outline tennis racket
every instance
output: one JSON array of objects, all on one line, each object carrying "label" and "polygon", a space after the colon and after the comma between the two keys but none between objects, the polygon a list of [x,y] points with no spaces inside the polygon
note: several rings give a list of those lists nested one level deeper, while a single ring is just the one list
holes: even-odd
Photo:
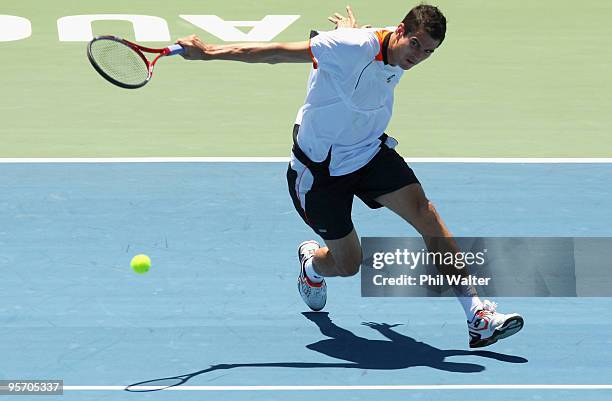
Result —
[{"label": "tennis racket", "polygon": [[[88,58],[95,70],[108,81],[120,87],[128,89],[135,89],[144,86],[151,80],[155,64],[161,57],[181,54],[185,51],[182,46],[177,44],[162,48],[148,48],[114,36],[98,36],[89,42],[87,49]],[[152,61],[148,60],[143,52],[158,54]]]}]

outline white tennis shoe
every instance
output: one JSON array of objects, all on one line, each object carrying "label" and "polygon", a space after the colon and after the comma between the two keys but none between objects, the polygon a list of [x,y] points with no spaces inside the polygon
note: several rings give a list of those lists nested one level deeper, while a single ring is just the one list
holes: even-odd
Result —
[{"label": "white tennis shoe", "polygon": [[501,314],[496,311],[497,304],[488,300],[484,300],[482,309],[476,312],[471,321],[468,321],[468,327],[470,339],[469,344],[470,348],[475,348],[484,347],[493,344],[499,340],[510,336],[521,330],[524,324],[524,320],[520,315],[515,313],[509,314]]},{"label": "white tennis shoe", "polygon": [[323,309],[326,303],[327,295],[327,287],[324,279],[321,283],[313,283],[307,276],[305,270],[305,262],[312,257],[316,251],[320,246],[315,240],[310,240],[302,243],[298,246],[298,256],[300,264],[300,271],[297,282],[300,295],[309,308],[314,311],[319,311]]}]

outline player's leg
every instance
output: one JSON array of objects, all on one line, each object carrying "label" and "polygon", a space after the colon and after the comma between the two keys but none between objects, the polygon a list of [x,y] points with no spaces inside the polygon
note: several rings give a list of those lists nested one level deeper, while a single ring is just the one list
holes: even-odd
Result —
[{"label": "player's leg", "polygon": [[[427,198],[420,184],[413,184],[377,197],[376,201],[393,211],[416,228],[423,237],[429,251],[434,252],[451,252],[455,253],[460,251],[443,221],[433,205]],[[470,347],[483,347],[494,343],[498,340],[509,336],[519,331],[523,325],[523,318],[517,314],[502,314],[497,312],[495,303],[488,301],[481,302],[473,286],[459,286],[454,289],[466,313],[470,338]],[[446,274],[468,274],[467,269],[456,269],[452,266],[438,266],[441,271]]]},{"label": "player's leg", "polygon": [[311,162],[303,163],[293,156],[287,172],[288,188],[295,208],[306,224],[310,226],[326,243],[326,247],[321,248],[318,242],[313,240],[306,241],[299,245],[298,252],[300,271],[298,278],[298,289],[305,303],[313,310],[321,310],[326,302],[327,287],[324,277],[331,276],[352,276],[358,271],[361,260],[361,251],[358,238],[351,220],[353,193],[348,189],[355,178],[350,175],[333,177],[325,170],[325,166]]},{"label": "player's leg", "polygon": [[[429,251],[444,253],[450,252],[454,254],[459,251],[451,234],[431,202],[427,199],[417,178],[412,170],[395,150],[384,146],[379,153],[373,160],[368,169],[363,175],[357,195],[371,208],[387,207],[412,224],[423,237]],[[466,314],[471,313],[469,309],[475,305],[479,307],[480,303],[474,289],[470,288],[461,289],[460,296],[470,297],[462,303],[469,301],[473,304],[468,306]],[[449,275],[467,275],[467,269],[455,269],[454,265],[437,266],[441,273]]]},{"label": "player's leg", "polygon": [[326,247],[320,247],[318,242],[311,240],[301,243],[298,248],[298,256],[300,263],[300,273],[298,277],[298,290],[304,301],[311,309],[316,311],[320,310],[325,306],[327,294],[327,288],[325,277],[343,276],[343,277],[355,275],[359,270],[361,262],[361,249],[356,232],[353,228],[350,233],[341,239],[325,239]]},{"label": "player's leg", "polygon": [[[397,214],[414,227],[422,236],[429,251],[444,254],[448,252],[455,254],[460,251],[448,229],[432,203],[427,198],[420,184],[415,183],[386,194],[381,195],[374,200]],[[462,288],[455,288],[469,318],[482,306],[473,286]],[[458,274],[464,276],[469,274],[468,269],[457,269],[452,265],[437,266],[441,273],[451,275]]]},{"label": "player's leg", "polygon": [[423,237],[427,246],[430,251],[446,251],[455,252],[459,251],[451,234],[432,203],[427,198],[420,184],[415,183],[386,194],[381,195],[375,199],[379,203],[397,214],[412,225]]},{"label": "player's leg", "polygon": [[[392,149],[382,146],[381,150],[369,165],[361,180],[359,189],[356,193],[370,208],[386,207],[393,211],[415,227],[423,237],[429,250],[436,252],[455,252],[459,250],[451,234],[433,205],[427,198],[416,176],[400,155]],[[517,314],[504,315],[496,312],[494,303],[486,301],[481,303],[473,287],[463,286],[454,289],[467,316],[471,347],[479,347],[491,344],[502,338],[516,333],[523,325],[523,319]],[[466,270],[457,269],[451,266],[437,266],[446,274],[465,274]]]}]

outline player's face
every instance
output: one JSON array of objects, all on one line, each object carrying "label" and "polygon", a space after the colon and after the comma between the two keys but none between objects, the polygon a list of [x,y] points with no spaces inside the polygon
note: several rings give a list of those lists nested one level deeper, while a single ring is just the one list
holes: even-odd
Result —
[{"label": "player's face", "polygon": [[390,49],[389,60],[390,64],[397,65],[402,69],[407,70],[431,56],[439,44],[439,40],[434,40],[427,32],[420,30],[414,33],[406,32],[402,23],[396,30],[396,42],[389,45]]}]

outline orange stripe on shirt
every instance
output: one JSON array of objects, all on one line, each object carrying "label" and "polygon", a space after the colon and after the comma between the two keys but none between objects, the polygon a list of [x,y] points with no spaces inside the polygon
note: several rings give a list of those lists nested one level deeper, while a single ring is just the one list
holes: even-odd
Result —
[{"label": "orange stripe on shirt", "polygon": [[379,61],[383,61],[383,42],[386,36],[392,33],[390,32],[392,31],[383,30],[379,30],[381,31],[376,31],[375,33],[379,42],[379,45],[380,49],[378,54],[376,55],[375,60]]},{"label": "orange stripe on shirt", "polygon": [[314,70],[318,68],[318,64],[312,52],[311,45],[311,41],[309,38],[308,47],[309,53],[312,60]]}]

